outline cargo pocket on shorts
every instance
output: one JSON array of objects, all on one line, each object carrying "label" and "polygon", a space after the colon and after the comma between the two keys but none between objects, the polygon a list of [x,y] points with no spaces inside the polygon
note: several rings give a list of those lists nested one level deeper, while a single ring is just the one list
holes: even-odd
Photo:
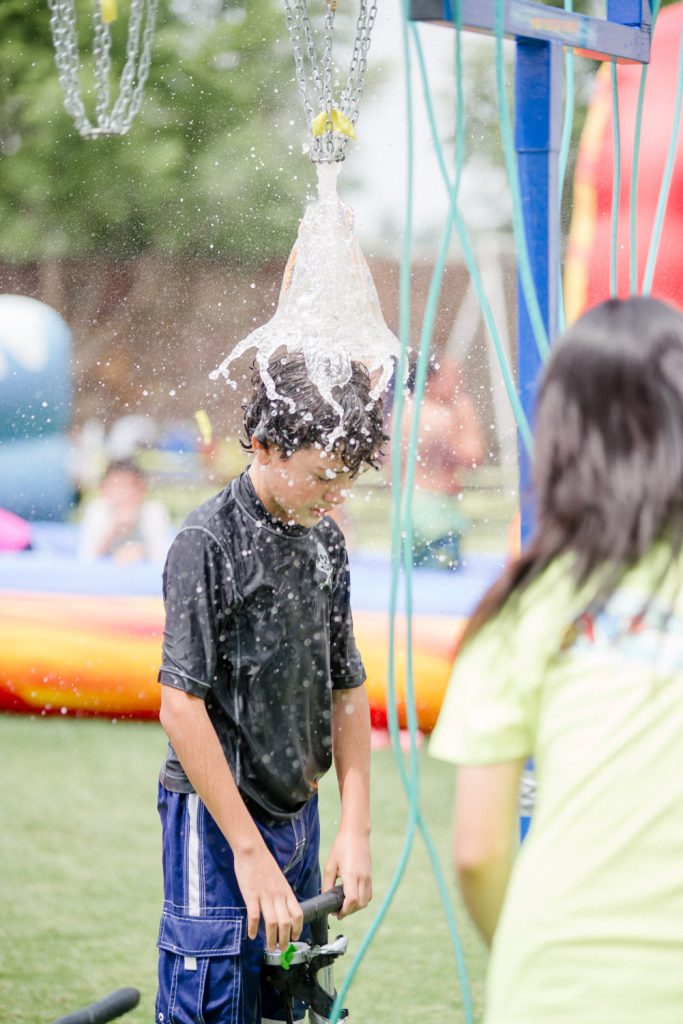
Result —
[{"label": "cargo pocket on shorts", "polygon": [[156,1006],[156,1024],[211,1024],[238,1021],[240,990],[240,956],[243,922],[241,916],[225,917],[190,917],[163,912],[158,939],[159,957],[159,988]]}]

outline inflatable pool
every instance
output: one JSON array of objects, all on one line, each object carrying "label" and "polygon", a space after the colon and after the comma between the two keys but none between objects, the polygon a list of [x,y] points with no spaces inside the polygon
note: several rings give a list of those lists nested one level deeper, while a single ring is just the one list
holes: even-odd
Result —
[{"label": "inflatable pool", "polygon": [[[159,690],[157,679],[163,622],[159,567],[144,565],[122,568],[103,561],[93,564],[77,564],[69,551],[69,527],[42,527],[42,538],[49,536],[49,545],[41,542],[41,529],[36,530],[36,551],[0,555],[0,710],[41,714],[68,714],[152,718],[158,714]],[[480,594],[501,568],[499,558],[475,558],[456,574],[423,569],[414,574],[413,663],[419,728],[429,732],[435,723],[448,679],[458,638],[466,618]],[[367,671],[373,725],[386,725],[390,568],[387,559],[358,555],[352,558],[352,599],[356,637]],[[397,702],[400,722],[405,723],[406,620],[400,611],[396,631]]]}]

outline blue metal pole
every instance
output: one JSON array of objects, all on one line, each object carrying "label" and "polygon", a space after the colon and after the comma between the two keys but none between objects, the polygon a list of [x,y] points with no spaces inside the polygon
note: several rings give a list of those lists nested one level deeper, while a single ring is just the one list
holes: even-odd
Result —
[{"label": "blue metal pole", "polygon": [[[558,331],[558,269],[560,265],[559,180],[559,155],[562,127],[562,48],[559,44],[522,38],[517,41],[515,83],[515,145],[517,152],[523,217],[532,272],[542,316],[551,344]],[[533,423],[536,388],[542,364],[518,274],[518,384],[522,403],[529,421]],[[533,529],[533,504],[531,492],[531,464],[524,445],[520,443],[520,502],[522,543],[527,540]],[[529,762],[525,769],[520,801],[520,836],[523,840],[530,825],[534,802],[535,782],[533,763]]]},{"label": "blue metal pole", "polygon": [[[559,154],[562,126],[562,47],[556,43],[521,38],[517,41],[515,80],[515,146],[517,151],[523,215],[530,260],[541,312],[551,343],[558,330],[558,312],[557,307],[560,234],[558,186],[559,178]],[[529,420],[533,422],[535,391],[542,364],[521,285],[518,279],[518,382],[522,403]],[[520,443],[520,500],[523,542],[530,536],[533,525],[533,509],[530,492],[530,461]]]}]

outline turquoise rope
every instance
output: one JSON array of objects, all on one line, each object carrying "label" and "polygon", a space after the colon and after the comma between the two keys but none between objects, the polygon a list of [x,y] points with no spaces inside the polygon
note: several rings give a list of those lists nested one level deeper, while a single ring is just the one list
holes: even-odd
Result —
[{"label": "turquoise rope", "polygon": [[[409,821],[401,856],[388,891],[340,990],[333,1008],[333,1021],[336,1019],[357,966],[373,938],[394,896],[404,872],[416,829],[420,831],[435,875],[455,953],[466,1021],[473,1024],[473,1010],[463,951],[445,880],[433,842],[419,805],[419,770],[416,739],[418,728],[415,704],[412,652],[412,502],[419,429],[419,411],[424,392],[431,340],[451,232],[448,225],[444,231],[431,283],[421,334],[414,397],[414,415],[408,449],[403,510],[401,506],[401,424],[404,405],[403,390],[397,387],[393,413],[394,433],[392,452],[392,572],[390,600],[390,635],[388,697],[387,701],[389,726],[401,780],[409,800]],[[398,370],[399,380],[404,380],[410,332],[410,267],[412,224],[413,162],[412,147],[412,101],[410,91],[410,62],[408,38],[404,19],[404,47],[406,54],[409,147],[408,168],[408,196],[401,280],[401,351]],[[406,707],[410,739],[410,774],[406,770],[400,750],[395,679],[395,627],[401,559],[401,537],[403,541],[407,628]]]},{"label": "turquoise rope", "polygon": [[613,149],[613,184],[611,214],[610,283],[610,297],[616,297],[618,293],[618,237],[621,185],[621,136],[618,89],[617,67],[616,62],[612,62],[610,68],[612,88]]},{"label": "turquoise rope", "polygon": [[[332,1024],[337,1021],[347,992],[358,966],[374,937],[394,897],[404,873],[414,838],[415,830],[418,826],[425,840],[442,898],[448,900],[448,894],[435,851],[419,807],[418,767],[416,737],[418,728],[411,675],[412,636],[410,595],[407,604],[409,667],[406,686],[406,702],[411,741],[410,754],[411,774],[407,773],[401,754],[398,727],[395,673],[395,630],[401,549],[401,465],[400,430],[396,430],[392,450],[392,577],[390,599],[390,635],[387,706],[390,732],[402,782],[409,799],[409,816],[406,835],[400,857],[388,890],[339,991],[332,1010]],[[403,412],[404,394],[400,383],[405,379],[410,335],[410,259],[412,247],[413,191],[413,143],[412,94],[410,88],[410,55],[404,19],[404,43],[407,89],[408,151],[408,183],[406,207],[406,223],[401,270],[400,321],[401,345],[393,417],[394,424],[400,424]],[[473,1024],[471,999],[461,946],[456,926],[455,931],[456,958],[463,996],[463,1004],[468,1024]],[[414,464],[416,460],[416,444],[409,448],[408,462]],[[408,552],[413,549],[410,541]]]},{"label": "turquoise rope", "polygon": [[[563,127],[559,159],[559,188],[560,198],[562,197],[566,175],[572,132],[575,102],[575,70],[574,51],[572,47],[567,47],[564,56],[566,82],[565,87],[565,103]],[[573,12],[573,0],[564,0],[564,9],[569,12]]]},{"label": "turquoise rope", "polygon": [[[457,204],[451,201],[449,216],[456,228],[468,271],[475,289],[489,335],[493,345],[507,395],[514,413],[522,441],[527,452],[531,454],[533,447],[533,436],[529,422],[520,400],[506,353],[502,343],[488,298],[485,293],[467,229]],[[425,103],[439,168],[450,197],[452,197],[453,188],[450,183],[435,118],[421,45],[415,26],[411,26],[413,40],[417,53]],[[462,97],[462,69],[460,66],[460,77],[459,92]],[[464,147],[464,131],[462,144]]]},{"label": "turquoise rope", "polygon": [[[643,65],[642,69],[638,96],[634,140],[634,151],[632,165],[632,173],[630,195],[630,290],[632,294],[637,294],[638,287],[637,218],[637,195],[640,151],[642,128],[643,107],[648,75],[649,65]],[[657,18],[661,4],[661,0],[654,0],[652,7],[652,34],[653,36]]]},{"label": "turquoise rope", "polygon": [[[439,290],[447,256],[450,233],[447,227],[444,231],[423,321],[415,381],[413,410],[404,485],[405,497],[404,517],[402,526],[407,628],[406,705],[411,747],[411,760],[415,785],[410,794],[416,798],[418,791],[418,767],[415,740],[418,728],[415,705],[412,629],[412,555],[413,546],[412,503],[419,433],[420,411],[424,394],[433,329],[437,310]],[[416,807],[418,825],[436,879],[447,924],[456,959],[466,1021],[473,1022],[473,1012],[463,950],[447,886],[430,833],[418,803]],[[394,443],[400,445],[400,432],[396,432]]]},{"label": "turquoise rope", "polygon": [[663,225],[669,194],[676,152],[681,119],[681,108],[683,96],[683,33],[682,33],[679,52],[677,83],[674,116],[672,130],[664,173],[661,183],[653,231],[648,254],[642,289],[643,294],[649,295],[651,290]]},{"label": "turquoise rope", "polygon": [[[575,63],[573,47],[566,47],[564,55],[565,77],[565,104],[562,137],[559,157],[558,192],[558,197],[560,216],[560,228],[563,195],[571,141],[575,106]],[[558,313],[560,330],[564,331],[566,324],[566,315],[561,263],[561,255],[559,255],[560,265],[558,269]],[[573,12],[573,0],[564,0],[564,9],[569,12]]]},{"label": "turquoise rope", "polygon": [[634,151],[632,163],[632,171],[630,195],[630,290],[632,294],[637,294],[637,275],[638,271],[637,248],[637,190],[643,106],[648,70],[647,64],[642,67],[638,98],[634,140]]},{"label": "turquoise rope", "polygon": [[499,116],[503,149],[512,199],[513,215],[513,228],[519,254],[519,275],[532,329],[539,352],[543,360],[547,359],[550,349],[547,333],[541,312],[531,268],[522,210],[521,191],[513,141],[511,122],[504,76],[503,39],[505,0],[496,0],[495,9],[496,73],[496,86]]}]

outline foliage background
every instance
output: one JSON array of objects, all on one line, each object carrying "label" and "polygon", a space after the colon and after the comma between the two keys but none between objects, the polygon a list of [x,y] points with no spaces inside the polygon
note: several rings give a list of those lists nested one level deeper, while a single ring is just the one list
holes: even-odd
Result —
[{"label": "foliage background", "polygon": [[[0,259],[22,262],[43,258],[108,255],[123,259],[151,249],[167,257],[239,257],[242,264],[287,255],[302,208],[308,169],[299,156],[298,101],[292,94],[292,57],[281,6],[273,0],[251,0],[243,6],[231,1],[160,0],[152,63],[141,110],[127,136],[82,140],[65,110],[56,73],[46,0],[4,0],[0,7],[0,164]],[[92,0],[76,0],[84,90],[88,91]],[[120,16],[113,27],[112,64],[117,73],[123,68],[129,4],[120,0]]]}]

